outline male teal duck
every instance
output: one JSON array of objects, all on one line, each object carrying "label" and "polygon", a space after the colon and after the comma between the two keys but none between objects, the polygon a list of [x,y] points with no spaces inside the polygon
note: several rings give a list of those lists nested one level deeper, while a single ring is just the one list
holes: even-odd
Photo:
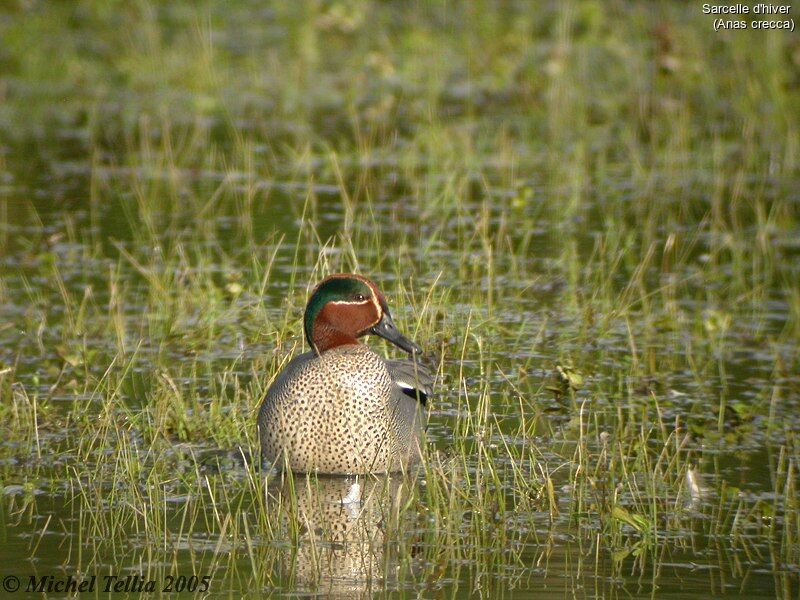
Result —
[{"label": "male teal duck", "polygon": [[[304,331],[312,350],[292,359],[269,388],[259,410],[258,423],[263,458],[280,468],[289,467],[293,472],[341,474],[375,473],[401,471],[419,461],[422,451],[426,402],[433,382],[433,376],[414,359],[423,352],[418,345],[400,333],[392,320],[385,297],[372,281],[355,274],[337,274],[325,278],[311,294],[305,310]],[[386,360],[357,339],[368,334],[378,335],[411,355],[411,360]]]}]

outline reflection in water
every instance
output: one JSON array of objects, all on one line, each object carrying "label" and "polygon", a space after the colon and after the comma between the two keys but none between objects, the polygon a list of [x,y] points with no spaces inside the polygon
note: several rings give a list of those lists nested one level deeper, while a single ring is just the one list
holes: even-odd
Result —
[{"label": "reflection in water", "polygon": [[397,519],[398,511],[408,497],[409,483],[400,476],[324,476],[299,475],[287,476],[276,482],[273,498],[279,505],[283,504],[282,520],[290,539],[294,540],[292,550],[284,554],[282,579],[292,581],[297,588],[335,596],[350,597],[355,594],[380,590],[397,571],[398,558],[387,556],[386,534],[389,525]]}]

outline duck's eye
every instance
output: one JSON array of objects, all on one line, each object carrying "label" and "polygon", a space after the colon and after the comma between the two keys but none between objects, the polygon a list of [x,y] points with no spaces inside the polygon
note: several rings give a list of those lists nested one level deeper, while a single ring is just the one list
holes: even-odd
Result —
[{"label": "duck's eye", "polygon": [[355,301],[360,302],[362,302],[366,300],[366,297],[362,294],[356,294],[354,297]]}]

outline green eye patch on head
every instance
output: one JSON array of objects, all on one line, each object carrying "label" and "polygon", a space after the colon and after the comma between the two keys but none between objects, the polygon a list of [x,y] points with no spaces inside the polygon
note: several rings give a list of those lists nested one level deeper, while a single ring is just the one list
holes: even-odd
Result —
[{"label": "green eye patch on head", "polygon": [[304,330],[307,341],[313,348],[313,326],[319,314],[327,303],[334,301],[355,303],[368,301],[372,299],[373,293],[369,285],[363,281],[352,276],[331,276],[320,283],[314,291],[308,302],[304,318]]}]

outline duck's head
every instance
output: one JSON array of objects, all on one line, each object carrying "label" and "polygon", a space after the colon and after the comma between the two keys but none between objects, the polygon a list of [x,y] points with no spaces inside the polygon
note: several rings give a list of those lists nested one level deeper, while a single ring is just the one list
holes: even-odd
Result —
[{"label": "duck's head", "polygon": [[357,339],[368,334],[378,335],[410,354],[422,354],[422,348],[399,332],[392,319],[385,297],[373,282],[361,276],[353,274],[336,274],[326,278],[316,287],[307,303],[304,320],[305,335],[312,348],[318,354],[342,345],[358,343]]}]

